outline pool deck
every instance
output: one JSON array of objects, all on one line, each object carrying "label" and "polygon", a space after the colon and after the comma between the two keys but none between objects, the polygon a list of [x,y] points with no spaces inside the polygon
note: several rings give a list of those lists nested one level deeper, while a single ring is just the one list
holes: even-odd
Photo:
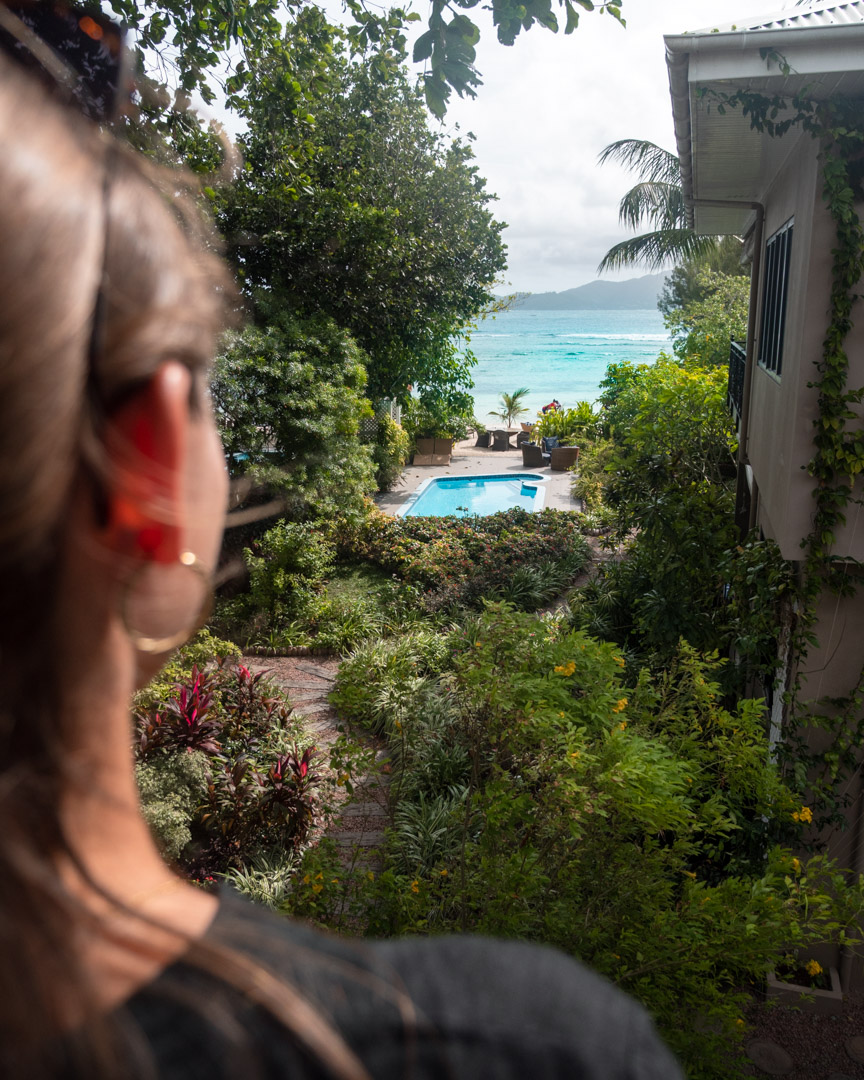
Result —
[{"label": "pool deck", "polygon": [[481,474],[535,472],[547,478],[545,507],[563,510],[580,510],[580,501],[570,495],[572,474],[566,471],[553,473],[548,467],[527,469],[523,466],[521,450],[499,451],[475,447],[473,437],[456,445],[449,466],[407,466],[393,491],[376,496],[375,503],[386,513],[395,514],[410,494],[414,492],[423,480],[439,476],[462,477]]}]

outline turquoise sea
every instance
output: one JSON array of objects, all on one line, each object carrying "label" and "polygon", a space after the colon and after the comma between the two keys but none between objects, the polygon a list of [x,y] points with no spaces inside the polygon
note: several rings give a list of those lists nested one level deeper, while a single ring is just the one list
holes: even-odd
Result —
[{"label": "turquoise sea", "polygon": [[596,310],[540,311],[514,309],[482,320],[472,333],[470,346],[478,361],[473,371],[476,418],[489,423],[488,411],[497,407],[501,392],[512,392],[523,386],[531,390],[525,402],[532,415],[555,397],[567,408],[580,400],[594,401],[599,393],[599,384],[609,363],[629,360],[638,363],[652,363],[661,351],[671,349],[671,343],[657,308],[649,310]]}]

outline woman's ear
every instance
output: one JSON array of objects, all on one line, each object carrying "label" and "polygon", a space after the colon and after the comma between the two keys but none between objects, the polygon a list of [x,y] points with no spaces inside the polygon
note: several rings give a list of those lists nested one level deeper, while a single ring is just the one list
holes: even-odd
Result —
[{"label": "woman's ear", "polygon": [[181,551],[181,524],[183,512],[183,472],[190,416],[191,373],[178,361],[165,361],[148,382],[135,391],[110,415],[105,439],[109,465],[107,484],[107,523],[104,533],[105,542],[120,553],[167,564],[176,561]]}]

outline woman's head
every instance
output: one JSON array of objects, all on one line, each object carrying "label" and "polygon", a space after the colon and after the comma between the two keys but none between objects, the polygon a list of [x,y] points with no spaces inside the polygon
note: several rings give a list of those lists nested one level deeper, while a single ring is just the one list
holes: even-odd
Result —
[{"label": "woman's head", "polygon": [[[0,419],[0,572],[5,583],[0,641],[22,619],[32,631],[46,614],[44,601],[34,610],[32,591],[52,578],[73,487],[85,468],[94,479],[96,498],[100,485],[110,482],[104,442],[112,411],[153,376],[164,362],[174,360],[200,373],[211,354],[221,314],[222,268],[199,240],[191,242],[168,198],[144,175],[138,161],[100,135],[93,125],[46,100],[41,90],[1,58],[0,137],[4,150],[0,164]],[[94,357],[89,354],[99,291],[103,303]]]},{"label": "woman's head", "polygon": [[[0,55],[0,467],[0,664],[4,673],[0,708],[0,878],[3,882],[0,946],[4,959],[0,998],[9,1004],[0,1038],[27,1029],[45,983],[69,981],[64,899],[51,872],[51,854],[67,845],[60,792],[83,779],[69,755],[76,742],[64,714],[71,685],[81,673],[111,681],[112,647],[135,651],[124,637],[119,605],[125,589],[156,561],[165,569],[187,548],[212,568],[224,509],[224,469],[204,393],[204,373],[219,329],[226,288],[225,271],[207,247],[203,229],[194,237],[174,195],[151,179],[148,168],[72,111],[49,100],[39,86]],[[108,684],[89,720],[101,739],[129,747],[128,730],[106,730]],[[145,588],[151,595],[172,590],[171,578],[154,573]],[[43,962],[33,964],[37,942]]]}]

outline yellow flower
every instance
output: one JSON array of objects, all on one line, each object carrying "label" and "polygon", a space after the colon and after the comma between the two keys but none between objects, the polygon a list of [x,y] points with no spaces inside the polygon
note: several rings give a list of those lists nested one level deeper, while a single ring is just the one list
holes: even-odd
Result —
[{"label": "yellow flower", "polygon": [[565,718],[565,714],[562,710],[560,713],[559,711],[559,717],[564,718]]},{"label": "yellow flower", "polygon": [[411,888],[412,893],[416,894],[419,893],[419,881],[416,879],[412,881]]},{"label": "yellow flower", "polygon": [[323,888],[323,885],[319,884],[317,884],[313,886],[313,892],[317,894],[321,892]]},{"label": "yellow flower", "polygon": [[333,883],[335,884],[339,882],[339,879],[337,878],[333,878],[332,880],[331,878],[331,883]]},{"label": "yellow flower", "polygon": [[307,885],[311,883],[311,878],[309,874],[305,874],[302,880],[304,885],[305,884]]},{"label": "yellow flower", "polygon": [[808,806],[803,806],[800,810],[792,813],[793,820],[803,823],[811,823],[813,818],[812,811]]},{"label": "yellow flower", "polygon": [[570,661],[564,665],[556,665],[554,669],[555,673],[568,677],[572,675],[575,671],[576,666],[574,661]]},{"label": "yellow flower", "polygon": [[613,657],[615,663],[620,667],[625,667],[625,662],[622,657]]},{"label": "yellow flower", "polygon": [[480,641],[476,641],[474,644],[475,649],[476,648],[482,648],[482,644]]},{"label": "yellow flower", "polygon": [[402,731],[402,725],[400,721],[398,720],[394,720],[394,727],[398,733]]},{"label": "yellow flower", "polygon": [[792,868],[796,873],[800,871],[801,865],[800,859],[793,857],[791,861]]},{"label": "yellow flower", "polygon": [[621,721],[616,727],[617,730],[623,731],[625,730],[627,726],[627,722],[625,721]]},{"label": "yellow flower", "polygon": [[823,968],[819,962],[815,960],[809,960],[805,966],[806,973],[812,977],[817,976],[823,972]]},{"label": "yellow flower", "polygon": [[367,879],[371,882],[375,880],[375,876],[374,872],[370,871],[368,871],[366,875]]},{"label": "yellow flower", "polygon": [[323,879],[323,872],[319,872],[316,876],[314,880],[319,881]]},{"label": "yellow flower", "polygon": [[444,877],[448,876],[448,870],[445,868],[440,871],[440,876]]},{"label": "yellow flower", "polygon": [[744,1019],[740,1018],[736,1018],[735,1023],[739,1026],[743,1026],[746,1024],[745,1023]]},{"label": "yellow flower", "polygon": [[580,756],[580,752],[578,751],[574,751],[570,753],[570,757],[574,759],[578,758]]},{"label": "yellow flower", "polygon": [[627,706],[628,700],[627,698],[621,698],[612,709],[613,713],[617,713],[623,710]]}]

